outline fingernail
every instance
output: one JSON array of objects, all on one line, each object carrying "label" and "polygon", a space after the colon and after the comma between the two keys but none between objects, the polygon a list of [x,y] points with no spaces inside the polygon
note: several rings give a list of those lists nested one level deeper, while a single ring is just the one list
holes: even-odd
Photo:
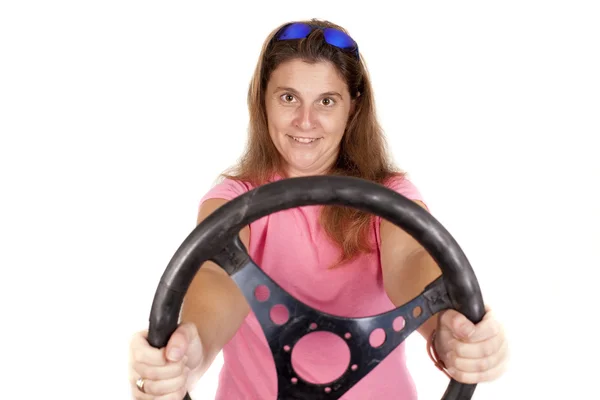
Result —
[{"label": "fingernail", "polygon": [[173,361],[176,361],[180,359],[181,357],[181,350],[177,348],[172,348],[168,354],[169,359]]}]

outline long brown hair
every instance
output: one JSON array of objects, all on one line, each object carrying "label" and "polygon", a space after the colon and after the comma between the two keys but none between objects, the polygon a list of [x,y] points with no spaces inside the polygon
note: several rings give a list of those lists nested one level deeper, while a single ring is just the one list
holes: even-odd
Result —
[{"label": "long brown hair", "polygon": [[[337,160],[328,174],[333,175],[354,176],[382,184],[392,176],[404,174],[393,166],[388,155],[384,135],[376,116],[375,105],[371,83],[365,62],[361,57],[358,61],[353,54],[328,45],[324,40],[322,31],[316,29],[306,39],[278,41],[271,40],[285,24],[283,24],[270,33],[265,41],[249,87],[248,95],[249,119],[249,133],[246,149],[239,162],[222,176],[248,182],[256,186],[264,184],[275,174],[283,175],[282,159],[271,140],[268,129],[264,96],[268,81],[272,73],[281,63],[297,58],[310,62],[329,61],[336,66],[339,72],[346,82],[350,93],[355,102],[355,108],[348,121]],[[353,259],[362,252],[373,252],[373,244],[368,241],[373,216],[350,207],[332,206],[323,206],[320,221],[324,229],[333,241],[340,246],[341,254],[338,265]],[[345,29],[328,21],[314,19],[304,22],[313,25],[336,28],[347,33]]]}]

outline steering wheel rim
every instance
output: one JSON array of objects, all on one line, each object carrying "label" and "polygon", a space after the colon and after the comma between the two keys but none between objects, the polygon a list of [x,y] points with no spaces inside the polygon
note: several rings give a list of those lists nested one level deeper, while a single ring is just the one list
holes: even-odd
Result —
[{"label": "steering wheel rim", "polygon": [[[373,321],[388,323],[393,316],[403,316],[410,329],[403,330],[380,355],[385,357],[428,318],[441,310],[452,308],[463,314],[473,323],[479,323],[485,314],[484,304],[478,281],[468,259],[450,233],[428,212],[411,200],[382,185],[359,178],[339,176],[315,176],[285,179],[260,186],[228,202],[210,215],[195,228],[182,243],[173,256],[163,274],[156,290],[149,318],[148,343],[155,348],[163,348],[179,324],[179,315],[185,294],[195,275],[204,262],[213,261],[227,271],[244,293],[254,312],[263,311],[252,296],[253,290],[245,285],[251,273],[255,284],[262,283],[275,293],[274,298],[327,322],[325,330],[336,333],[349,328],[362,335],[366,326],[371,330],[378,325]],[[414,300],[389,312],[367,318],[343,318],[332,316],[310,308],[292,297],[262,272],[253,262],[239,239],[241,229],[260,218],[282,210],[309,205],[338,205],[352,207],[381,217],[403,229],[422,245],[442,269],[442,276],[432,283]],[[373,367],[366,372],[359,367],[360,377],[355,379],[349,369],[335,385],[327,385],[313,384],[297,379],[292,386],[289,380],[278,379],[278,399],[306,399],[309,392],[311,399],[337,399],[367,374]],[[451,379],[441,400],[471,400],[476,384],[464,384]],[[260,321],[267,338],[285,337],[296,343],[301,337],[296,325],[286,331],[292,324],[273,328]],[[281,358],[276,347],[270,346],[276,361],[277,372],[289,378],[289,356]],[[408,309],[416,305],[423,307],[421,317],[412,320]],[[360,342],[350,350],[363,351],[365,344]],[[358,354],[358,360],[363,361],[363,354]],[[288,363],[285,369],[282,364],[286,359]],[[306,391],[292,391],[301,387]],[[184,399],[191,399],[188,393]],[[293,318],[294,323],[300,319]]]}]

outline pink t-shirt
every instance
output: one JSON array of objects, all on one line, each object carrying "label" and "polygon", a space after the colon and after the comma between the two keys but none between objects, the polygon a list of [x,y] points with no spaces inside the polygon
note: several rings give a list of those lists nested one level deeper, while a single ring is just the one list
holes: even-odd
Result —
[{"label": "pink t-shirt", "polygon": [[[328,268],[341,254],[317,222],[321,206],[305,206],[277,212],[253,222],[250,226],[249,254],[260,268],[291,295],[315,309],[335,315],[351,317],[371,316],[395,308],[384,291],[379,251],[364,255],[347,264],[333,269]],[[220,374],[216,400],[275,400],[277,392],[276,372],[271,352],[261,327],[251,311],[234,337],[223,348],[224,364]],[[390,399],[401,400],[413,400],[417,398],[415,386],[407,368],[404,343],[399,346],[372,371],[340,398],[344,400]],[[342,339],[325,332],[315,332],[301,339],[302,346],[293,352],[293,365],[300,376],[312,382],[325,382],[336,379],[348,363],[339,365],[348,359],[348,349]],[[230,200],[252,189],[248,183],[227,179],[212,188],[200,202],[213,198]],[[423,201],[418,189],[405,177],[396,177],[385,185],[410,199]],[[371,239],[379,247],[380,242],[379,217],[373,223]]]}]

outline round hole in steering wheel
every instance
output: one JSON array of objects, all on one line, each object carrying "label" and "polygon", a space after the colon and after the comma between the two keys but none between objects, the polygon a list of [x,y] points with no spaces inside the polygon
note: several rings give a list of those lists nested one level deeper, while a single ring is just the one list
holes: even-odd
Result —
[{"label": "round hole in steering wheel", "polygon": [[276,304],[271,308],[270,313],[270,317],[273,323],[277,325],[282,325],[286,323],[289,319],[289,313],[288,308],[281,304]]},{"label": "round hole in steering wheel", "polygon": [[385,331],[381,328],[375,328],[371,333],[369,337],[369,342],[372,347],[375,348],[381,347],[384,343],[386,339],[386,335]]},{"label": "round hole in steering wheel", "polygon": [[256,299],[260,302],[265,302],[269,299],[270,295],[269,288],[265,285],[258,285],[255,289],[254,294]]},{"label": "round hole in steering wheel", "polygon": [[401,316],[395,318],[392,325],[393,329],[397,332],[401,331],[405,326],[405,321],[403,317]]},{"label": "round hole in steering wheel", "polygon": [[420,306],[416,306],[413,310],[412,314],[414,318],[418,318],[422,314],[422,310]]},{"label": "round hole in steering wheel", "polygon": [[[324,331],[318,331],[305,334],[294,346],[291,355],[291,365],[295,373],[307,382],[315,384],[326,384],[334,381],[340,377],[349,367],[351,357],[349,348],[346,342],[339,336],[333,333]],[[317,370],[311,370],[306,365],[306,361],[319,365]]]}]

